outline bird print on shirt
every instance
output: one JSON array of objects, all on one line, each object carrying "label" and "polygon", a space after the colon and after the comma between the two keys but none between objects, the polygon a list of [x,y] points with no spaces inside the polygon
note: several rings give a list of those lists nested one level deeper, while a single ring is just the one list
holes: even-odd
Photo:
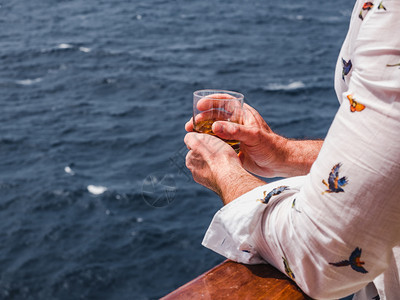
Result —
[{"label": "bird print on shirt", "polygon": [[257,200],[265,204],[268,204],[269,200],[274,196],[278,195],[284,191],[289,189],[289,187],[287,186],[281,186],[276,188],[275,188],[267,194],[265,190],[264,193],[264,197],[263,199],[259,199]]},{"label": "bird print on shirt", "polygon": [[342,58],[343,69],[342,74],[342,79],[345,80],[345,76],[348,75],[352,67],[352,63],[350,59],[348,60],[350,61],[347,61]]},{"label": "bird print on shirt", "polygon": [[378,7],[378,10],[384,9],[386,11],[387,10],[385,6],[383,5],[383,1],[381,1]]},{"label": "bird print on shirt", "polygon": [[364,19],[370,9],[371,10],[373,7],[373,2],[372,2],[369,1],[364,3],[359,15],[359,17],[361,20],[365,20]]},{"label": "bird print on shirt", "polygon": [[358,272],[363,273],[368,273],[368,271],[362,266],[366,263],[360,260],[362,249],[357,247],[356,247],[354,251],[350,254],[349,260],[345,260],[335,263],[328,263],[331,265],[338,267],[347,266],[351,266],[352,269]]},{"label": "bird print on shirt", "polygon": [[360,103],[355,100],[352,95],[348,95],[347,97],[350,103],[350,111],[353,112],[359,112],[365,109],[365,105],[364,105]]},{"label": "bird print on shirt", "polygon": [[344,192],[344,191],[342,187],[346,185],[348,182],[347,178],[344,176],[339,179],[339,170],[342,164],[338,162],[332,169],[329,175],[328,179],[328,183],[324,180],[322,180],[322,183],[328,187],[328,190],[325,191],[321,194],[328,193],[335,193]]},{"label": "bird print on shirt", "polygon": [[302,212],[296,208],[296,198],[295,198],[292,203],[292,208],[296,211],[300,213]]},{"label": "bird print on shirt", "polygon": [[399,66],[400,68],[400,63],[396,63],[398,64],[388,64],[385,66],[390,67],[394,67]]},{"label": "bird print on shirt", "polygon": [[284,257],[282,257],[285,270],[285,272],[289,278],[290,277],[293,280],[295,280],[295,276],[289,265],[289,264],[286,258]]}]

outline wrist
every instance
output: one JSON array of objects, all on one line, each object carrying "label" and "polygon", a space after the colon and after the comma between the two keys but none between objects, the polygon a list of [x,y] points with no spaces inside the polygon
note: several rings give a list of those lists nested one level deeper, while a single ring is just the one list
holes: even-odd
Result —
[{"label": "wrist", "polygon": [[267,177],[288,177],[292,168],[291,161],[293,157],[293,150],[290,139],[286,138],[275,133],[271,133],[269,140],[269,145],[270,149],[269,150],[271,154],[270,160],[266,166],[267,173]]}]

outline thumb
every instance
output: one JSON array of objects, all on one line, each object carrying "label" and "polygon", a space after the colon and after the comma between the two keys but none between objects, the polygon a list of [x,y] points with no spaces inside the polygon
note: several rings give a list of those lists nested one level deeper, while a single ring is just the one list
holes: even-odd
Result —
[{"label": "thumb", "polygon": [[231,122],[223,121],[217,121],[213,123],[212,130],[217,136],[223,139],[228,140],[238,140],[243,143],[248,145],[253,143],[258,139],[254,139],[252,129],[243,125]]}]

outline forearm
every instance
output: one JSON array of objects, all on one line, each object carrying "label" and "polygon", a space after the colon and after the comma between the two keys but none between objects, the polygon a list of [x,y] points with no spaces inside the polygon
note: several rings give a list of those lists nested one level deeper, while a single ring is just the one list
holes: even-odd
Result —
[{"label": "forearm", "polygon": [[224,205],[226,205],[240,196],[250,191],[259,186],[265,185],[265,182],[250,174],[245,170],[241,168],[239,169],[237,168],[225,173],[218,181],[218,193]]},{"label": "forearm", "polygon": [[304,175],[308,174],[321,149],[324,140],[296,140],[286,139],[280,143],[282,143],[281,147],[284,149],[283,154],[284,158],[283,159],[284,163],[282,165],[280,170],[281,172],[280,176],[284,177],[288,177]]}]

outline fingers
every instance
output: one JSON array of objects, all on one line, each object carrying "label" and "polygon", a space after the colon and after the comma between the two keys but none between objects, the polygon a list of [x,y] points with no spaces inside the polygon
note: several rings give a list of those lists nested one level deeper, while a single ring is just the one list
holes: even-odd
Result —
[{"label": "fingers", "polygon": [[[214,134],[223,139],[228,140],[238,140],[251,147],[257,145],[261,140],[260,131],[272,132],[268,125],[254,108],[245,103],[243,109],[237,110],[235,114],[231,114],[226,111],[218,109],[212,109],[215,107],[220,107],[222,102],[217,102],[226,99],[232,101],[233,96],[226,94],[213,94],[211,99],[206,97],[199,100],[200,106],[202,108],[211,108],[210,110],[199,113],[195,118],[195,122],[200,126],[203,121],[210,120],[209,124],[203,124],[203,126],[207,126],[207,133],[211,129]],[[185,125],[186,131],[191,132],[195,130],[193,123],[193,117]],[[203,132],[200,128],[196,131]],[[208,127],[212,124],[211,128]],[[230,122],[224,120],[229,120]]]},{"label": "fingers", "polygon": [[229,121],[240,123],[240,121],[243,117],[242,118],[242,113],[235,114],[226,112],[227,111],[216,109],[210,109],[212,110],[205,111],[200,113],[195,116],[195,122],[193,122],[193,116],[185,125],[185,129],[187,132],[191,132],[195,130],[202,132],[201,130],[194,128],[194,124],[202,126],[199,124],[205,121],[209,119],[210,123],[211,123],[215,121],[222,120],[231,120]]},{"label": "fingers", "polygon": [[212,109],[223,109],[228,112],[232,112],[239,108],[242,108],[242,103],[239,99],[232,96],[233,95],[225,94],[214,94],[204,97],[197,102],[197,106],[196,106],[199,111],[204,111]]},{"label": "fingers", "polygon": [[191,118],[185,125],[185,130],[188,132],[192,132],[193,130],[193,118]]},{"label": "fingers", "polygon": [[258,111],[246,103],[245,102],[243,108],[244,112],[244,116],[245,115],[243,119],[245,122],[244,124],[249,124],[249,125],[261,127],[267,129],[267,131],[271,131],[270,127],[268,125],[258,112]]},{"label": "fingers", "polygon": [[198,127],[202,127],[202,124],[207,123],[206,125],[210,127],[211,127],[212,123],[219,120],[224,121],[228,121],[237,122],[240,118],[240,116],[236,114],[229,113],[223,110],[216,109],[213,109],[206,111],[196,115],[194,118],[194,130],[201,132],[205,132],[201,130],[200,131]]},{"label": "fingers", "polygon": [[195,139],[194,135],[196,135],[196,133],[190,132],[186,134],[184,138],[184,142],[186,145],[188,149],[196,148],[195,141],[196,141],[199,139]]},{"label": "fingers", "polygon": [[219,137],[223,139],[230,140],[238,140],[242,142],[248,146],[253,146],[257,144],[259,140],[258,131],[256,128],[246,126],[235,123],[223,121],[218,121],[213,124],[212,129],[215,134]]},{"label": "fingers", "polygon": [[256,110],[251,106],[246,103],[243,104],[243,105],[245,109],[249,110],[253,115],[256,114],[258,114],[257,110]]},{"label": "fingers", "polygon": [[193,151],[189,151],[186,156],[186,160],[185,163],[187,168],[193,172],[197,170],[201,169],[205,167],[206,163],[202,157],[199,153]]},{"label": "fingers", "polygon": [[184,141],[186,145],[189,150],[195,150],[195,152],[201,152],[205,145],[204,146],[205,141],[205,137],[210,137],[218,140],[218,138],[213,137],[209,135],[194,132],[190,132],[188,133],[187,133],[184,139]]},{"label": "fingers", "polygon": [[188,132],[190,133],[187,133],[184,139],[184,141],[186,145],[189,149],[197,149],[204,148],[206,144],[211,145],[218,144],[220,143],[225,144],[225,143],[216,137],[212,136],[208,134],[205,134],[193,132]]},{"label": "fingers", "polygon": [[215,155],[220,152],[226,152],[224,151],[230,152],[236,157],[236,153],[233,148],[223,141],[217,137],[207,134],[192,132],[190,132],[185,135],[184,141],[189,150],[193,150],[195,152],[201,153],[206,157]]},{"label": "fingers", "polygon": [[230,140],[241,140],[245,127],[238,124],[224,121],[218,121],[213,124],[212,128],[213,132],[221,138],[223,139]]}]

